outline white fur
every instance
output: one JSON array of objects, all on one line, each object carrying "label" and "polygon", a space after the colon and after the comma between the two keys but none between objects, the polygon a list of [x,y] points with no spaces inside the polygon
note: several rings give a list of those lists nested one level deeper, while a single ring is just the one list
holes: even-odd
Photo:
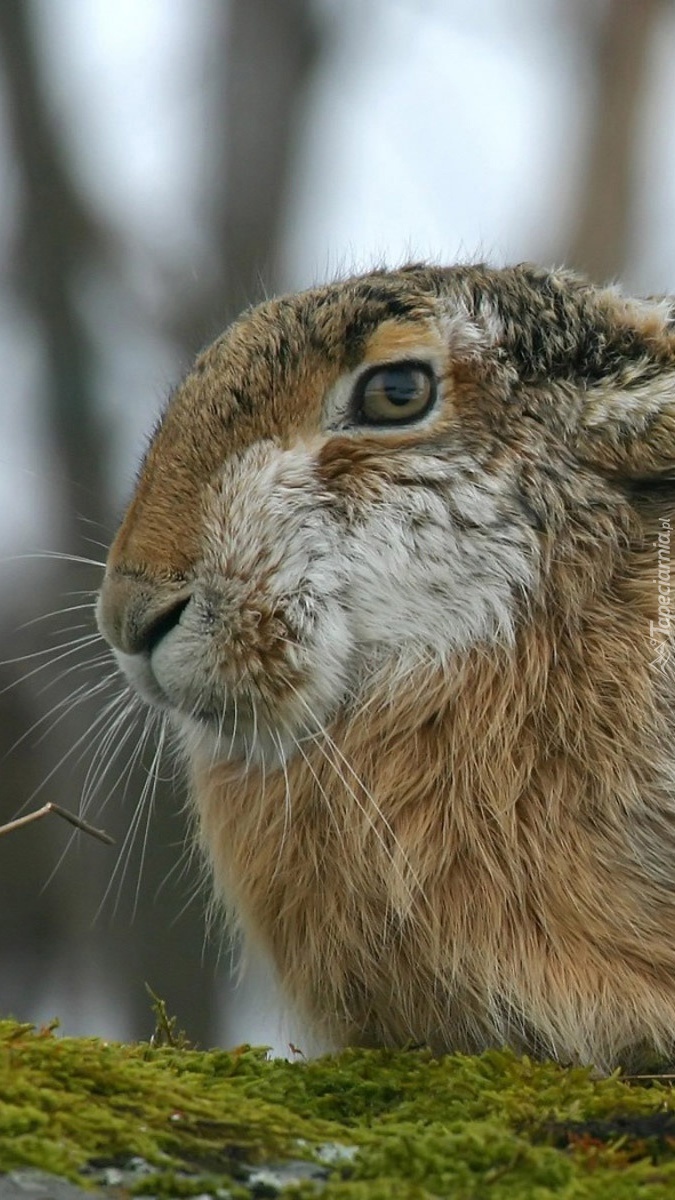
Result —
[{"label": "white fur", "polygon": [[[421,650],[430,651],[440,660],[479,641],[512,641],[517,595],[531,590],[536,576],[537,550],[530,530],[504,518],[499,497],[500,479],[477,473],[477,467],[465,475],[459,463],[440,463],[422,456],[406,456],[409,467],[422,481],[431,474],[445,479],[446,496],[423,486],[398,488],[386,505],[378,506],[348,539],[349,575],[348,600],[353,640],[363,649],[372,644],[393,648],[415,645]],[[469,529],[462,528],[461,520],[472,521]],[[445,497],[451,496],[452,508]]]}]

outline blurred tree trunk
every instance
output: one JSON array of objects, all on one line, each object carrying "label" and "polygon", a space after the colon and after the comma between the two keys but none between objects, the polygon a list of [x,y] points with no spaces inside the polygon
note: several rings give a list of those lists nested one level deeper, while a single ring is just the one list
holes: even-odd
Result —
[{"label": "blurred tree trunk", "polygon": [[663,0],[606,0],[598,22],[598,8],[584,0],[577,0],[574,11],[581,40],[592,39],[595,83],[595,92],[584,156],[578,213],[565,260],[601,283],[619,276],[625,268],[629,256],[640,129],[644,101],[648,88],[649,49],[657,22],[663,10]]},{"label": "blurred tree trunk", "polygon": [[321,47],[315,22],[313,0],[283,0],[282,4],[263,0],[233,0],[215,6],[208,73],[211,83],[208,125],[216,135],[210,138],[209,175],[205,211],[214,249],[213,272],[188,312],[180,314],[179,334],[190,355],[214,335],[245,307],[284,287],[279,266],[287,206],[292,201],[295,152],[302,129],[308,82],[316,71]]},{"label": "blurred tree trunk", "polygon": [[[17,0],[0,3],[0,47],[9,128],[20,184],[19,228],[13,255],[12,286],[33,328],[42,361],[42,412],[35,417],[46,426],[53,493],[52,508],[60,519],[59,540],[69,551],[91,556],[83,516],[100,526],[108,516],[106,445],[95,403],[95,354],[77,302],[82,273],[100,247],[100,233],[71,176],[50,112],[34,47],[32,24],[33,5]],[[69,960],[76,981],[83,955],[76,932],[90,917],[95,895],[100,894],[94,866],[82,868],[77,890],[63,873],[49,896],[40,896],[40,887],[64,844],[57,830],[41,825],[3,845],[1,955],[10,962],[20,942],[23,948],[24,994],[35,996],[58,954]],[[54,560],[44,565],[35,596],[35,573],[17,605],[17,621],[76,603],[68,594],[97,586],[98,571]],[[43,696],[39,687],[45,677],[38,672],[35,686],[30,677],[36,662],[30,658],[11,689],[0,694],[0,726],[6,738],[15,727],[14,712],[23,709],[24,732],[73,689],[70,679]],[[38,786],[54,764],[36,752],[28,737],[3,765],[3,817],[9,817]],[[55,755],[60,758],[80,736],[95,713],[92,708],[68,718],[55,741]],[[47,796],[73,808],[78,799],[59,792],[69,781],[55,778]],[[27,645],[24,637],[11,633],[0,647],[3,660]],[[18,968],[11,979],[18,1001],[22,1000]]]},{"label": "blurred tree trunk", "polygon": [[86,268],[93,266],[102,249],[102,234],[71,175],[43,89],[31,31],[32,5],[23,0],[4,0],[0,7],[0,45],[8,99],[11,134],[22,183],[21,221],[14,266],[15,287],[36,322],[44,350],[48,386],[45,392],[45,413],[59,482],[63,495],[60,506],[66,519],[65,535],[71,552],[80,543],[82,531],[76,516],[86,507],[88,518],[101,522],[109,518],[107,454],[101,419],[95,401],[95,352],[82,317],[81,289]]},{"label": "blurred tree trunk", "polygon": [[[86,840],[66,857],[46,895],[40,888],[66,843],[68,834],[49,820],[0,842],[0,1009],[10,1006],[27,1018],[50,1000],[48,979],[64,974],[71,994],[91,993],[92,971],[103,1000],[133,1016],[130,1036],[146,1035],[152,1030],[145,981],[162,997],[194,1040],[212,1042],[215,1032],[217,946],[204,947],[203,903],[180,910],[193,886],[176,867],[185,830],[173,790],[159,784],[133,923],[127,928],[143,851],[137,846],[124,884],[121,911],[112,922],[101,918],[90,928],[115,861],[112,855]],[[66,550],[91,555],[82,518],[110,529],[110,441],[97,401],[97,352],[94,337],[105,340],[106,328],[92,330],[83,295],[92,274],[118,270],[110,234],[83,195],[68,155],[67,132],[56,126],[33,29],[41,10],[26,0],[4,0],[0,7],[0,48],[11,137],[21,185],[20,227],[14,254],[13,287],[36,331],[44,366],[43,420],[49,441],[55,509],[61,516],[61,536]],[[203,113],[211,150],[202,196],[213,239],[212,272],[175,318],[174,326],[188,355],[265,286],[278,287],[278,252],[305,81],[316,53],[310,1],[221,0],[210,6],[207,112]],[[85,759],[73,772],[57,770],[40,796],[76,809],[94,747],[88,730],[101,702],[76,708],[51,740],[51,757],[35,750],[30,736],[3,766],[0,817],[9,818],[81,738]],[[43,697],[28,676],[32,659],[16,689],[0,695],[0,736],[10,739],[70,695],[72,677],[66,677]],[[100,571],[67,565],[45,574],[38,596],[20,596],[18,621],[81,600],[63,599],[69,591],[97,587]],[[147,775],[138,767],[126,791],[119,784],[99,821],[122,842]],[[14,637],[0,647],[0,659],[21,651]]]}]

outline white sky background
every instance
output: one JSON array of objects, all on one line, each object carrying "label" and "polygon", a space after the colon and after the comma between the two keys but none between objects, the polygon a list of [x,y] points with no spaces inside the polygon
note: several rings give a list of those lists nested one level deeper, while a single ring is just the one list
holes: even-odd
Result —
[{"label": "white sky background", "polygon": [[[579,140],[589,99],[589,61],[560,0],[317,0],[317,9],[329,35],[322,73],[315,81],[297,168],[284,259],[288,287],[306,286],[342,270],[420,257],[447,261],[484,255],[495,261],[558,259],[564,248],[575,194]],[[84,301],[114,323],[117,336],[105,349],[100,391],[119,449],[120,501],[128,490],[142,438],[180,369],[169,346],[140,329],[134,313],[135,295],[152,301],[158,286],[155,263],[166,264],[177,279],[193,277],[206,267],[207,244],[200,226],[198,181],[205,165],[211,131],[199,125],[210,15],[216,0],[37,0],[55,118],[67,129],[85,187],[106,221],[121,233],[131,294],[98,296],[94,280]],[[36,427],[40,364],[30,329],[0,294],[0,417],[4,433],[0,469],[0,553],[52,545],[57,534],[49,518],[48,466]],[[675,14],[665,19],[653,52],[653,90],[648,107],[632,286],[649,292],[675,290],[675,145],[668,115],[675,111]],[[19,197],[6,140],[0,127],[0,256],[7,251]]]}]

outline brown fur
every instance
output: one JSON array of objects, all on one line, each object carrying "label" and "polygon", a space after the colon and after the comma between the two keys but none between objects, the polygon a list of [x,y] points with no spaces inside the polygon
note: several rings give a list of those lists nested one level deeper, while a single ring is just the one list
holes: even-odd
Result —
[{"label": "brown fur", "polygon": [[[396,696],[371,697],[369,714],[330,731],[340,750],[310,745],[288,768],[292,812],[285,815],[285,780],[222,766],[195,780],[205,847],[248,930],[273,953],[283,981],[297,1002],[323,1018],[325,1033],[335,1041],[399,1044],[423,1039],[438,1049],[474,1050],[497,1039],[543,1054],[561,1053],[606,1066],[633,1052],[648,1030],[663,1052],[671,1044],[675,1007],[675,894],[661,882],[672,877],[673,810],[670,794],[658,782],[659,736],[667,725],[656,716],[642,621],[600,604],[587,612],[576,635],[553,628],[523,630],[516,654],[473,652],[432,679],[425,675]],[[369,796],[374,796],[390,828],[384,827]],[[606,637],[615,639],[608,659]],[[316,804],[317,787],[327,804]]]},{"label": "brown fur", "polygon": [[[437,1050],[472,1050],[506,1041],[520,1049],[608,1068],[650,1052],[672,1054],[675,1041],[675,728],[669,628],[658,632],[657,545],[660,524],[673,516],[675,491],[675,340],[665,304],[626,300],[562,272],[470,267],[384,272],[270,303],[245,315],[202,359],[169,406],[147,457],[133,504],[112,549],[99,613],[103,632],[121,650],[135,649],[134,634],[205,575],[204,531],[218,501],[221,467],[264,438],[281,447],[308,446],[314,456],[317,497],[351,530],[391,489],[417,486],[406,452],[421,443],[443,458],[469,460],[501,487],[502,518],[528,525],[541,558],[539,582],[530,596],[514,590],[517,624],[513,643],[485,640],[437,660],[419,655],[405,674],[392,659],[379,662],[280,769],[192,756],[192,781],[202,840],[218,884],[247,935],[272,955],[287,993],[332,1043],[398,1044],[424,1040]],[[445,403],[430,429],[320,430],[321,397],[360,362],[402,358],[415,346],[441,347]],[[233,617],[223,624],[223,672],[254,675],[268,703],[298,687],[304,672],[287,657],[295,636],[282,607],[267,601],[263,539],[256,599],[238,600],[242,624],[235,654]],[[457,528],[473,529],[460,501],[447,497]],[[258,614],[246,634],[245,604]],[[227,578],[241,569],[228,559]]]}]

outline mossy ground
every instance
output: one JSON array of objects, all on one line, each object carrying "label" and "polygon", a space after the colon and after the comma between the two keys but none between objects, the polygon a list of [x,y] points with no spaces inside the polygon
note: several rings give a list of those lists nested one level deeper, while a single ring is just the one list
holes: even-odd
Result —
[{"label": "mossy ground", "polygon": [[[204,1052],[172,1046],[118,1045],[92,1039],[61,1038],[54,1030],[40,1030],[8,1020],[0,1022],[0,1172],[33,1165],[82,1183],[81,1169],[92,1161],[140,1156],[158,1169],[134,1189],[155,1195],[252,1194],[244,1185],[242,1164],[309,1158],[326,1145],[358,1148],[338,1161],[319,1193],[328,1200],[422,1200],[449,1196],[456,1200],[566,1197],[571,1200],[675,1197],[675,1093],[665,1081],[640,1085],[615,1077],[596,1081],[587,1071],[533,1063],[504,1052],[433,1059],[426,1051],[390,1052],[351,1051],[314,1061],[268,1061],[264,1051],[249,1049]],[[283,1195],[315,1196],[319,1184],[310,1181],[288,1188]]]}]

